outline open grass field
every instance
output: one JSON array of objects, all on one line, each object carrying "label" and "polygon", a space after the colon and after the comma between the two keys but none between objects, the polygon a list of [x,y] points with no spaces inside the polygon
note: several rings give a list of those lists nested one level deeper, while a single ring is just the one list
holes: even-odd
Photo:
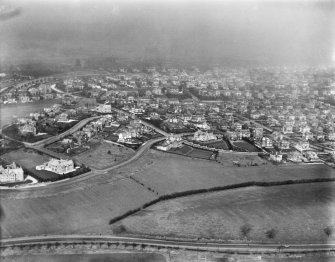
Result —
[{"label": "open grass field", "polygon": [[[335,227],[335,182],[329,183],[317,183],[305,185],[294,185],[267,187],[251,187],[204,194],[180,198],[159,203],[144,210],[120,222],[125,226],[128,233],[154,235],[174,236],[179,237],[197,237],[209,239],[240,240],[245,239],[241,234],[241,227],[247,223],[252,227],[247,239],[254,241],[262,241],[293,242],[302,243],[335,241],[335,235],[327,237],[323,230],[326,226]],[[267,238],[265,232],[270,229],[274,229],[278,232],[272,240]]]},{"label": "open grass field", "polygon": [[125,175],[130,175],[142,182],[147,186],[153,189],[161,195],[190,190],[208,188],[219,186],[223,186],[251,181],[278,181],[296,179],[335,177],[334,169],[324,165],[308,165],[286,166],[275,166],[271,164],[266,165],[245,167],[225,166],[216,162],[212,161],[198,159],[194,160],[191,158],[178,155],[168,154],[159,151],[151,150],[148,154],[137,161],[127,166],[120,169]]},{"label": "open grass field", "polygon": [[[330,177],[335,177],[334,170],[324,165],[312,165],[280,167],[269,165],[265,166],[241,168],[237,167],[224,167],[220,164],[213,161],[196,159],[196,161],[186,157],[150,150],[147,154],[129,165],[86,180],[64,185],[54,184],[47,187],[42,187],[37,190],[4,190],[0,192],[1,204],[4,216],[1,222],[1,231],[4,238],[30,235],[88,233],[105,234],[112,233],[111,228],[108,224],[111,219],[121,215],[132,209],[138,208],[162,195],[194,189],[208,188],[234,184],[249,181],[277,181],[291,179]],[[29,152],[22,153],[18,156],[25,157],[29,163]],[[255,207],[255,214],[247,213],[252,217],[258,214],[260,207]],[[230,201],[230,197],[226,196],[221,201]],[[304,184],[304,188],[310,188],[312,184]],[[322,194],[324,190],[320,190],[320,199],[324,198]],[[38,162],[38,157],[34,156],[33,161]],[[133,176],[135,180],[126,179],[129,176]],[[260,198],[254,198],[256,203],[260,202]],[[194,220],[189,220],[190,227]],[[284,194],[278,191],[278,195]],[[153,190],[148,190],[149,186]],[[235,202],[231,202],[233,207]],[[199,229],[203,225],[199,224]]]},{"label": "open grass field", "polygon": [[16,256],[12,256],[2,257],[1,260],[3,262],[79,262],[77,261],[86,262],[106,262],[110,261],[115,262],[164,262],[166,261],[163,255],[150,253],[115,253],[113,254],[75,254],[53,255],[34,255]]},{"label": "open grass field", "polygon": [[36,166],[44,163],[50,160],[51,157],[44,154],[40,154],[35,151],[31,149],[25,149],[24,148],[14,151],[12,151],[1,156],[2,159],[9,163],[15,162],[17,164],[32,173],[34,177],[46,179],[55,178],[59,177],[59,175],[55,173],[43,170],[36,170]]},{"label": "open grass field", "polygon": [[119,146],[106,142],[102,142],[95,145],[91,149],[77,155],[72,158],[76,160],[81,163],[85,163],[87,166],[98,169],[103,169],[124,161],[130,158],[134,154],[134,150],[130,148],[126,147]]},{"label": "open grass field", "polygon": [[108,224],[111,217],[120,215],[131,209],[138,207],[155,198],[154,194],[135,183],[129,180],[119,179],[105,180],[98,184],[87,184],[77,183],[68,188],[68,191],[63,191],[60,193],[58,188],[43,188],[44,192],[19,192],[11,195],[2,193],[1,200],[1,204],[4,216],[1,222],[1,232],[3,238],[34,235],[53,234],[96,233],[107,234],[112,233]]}]

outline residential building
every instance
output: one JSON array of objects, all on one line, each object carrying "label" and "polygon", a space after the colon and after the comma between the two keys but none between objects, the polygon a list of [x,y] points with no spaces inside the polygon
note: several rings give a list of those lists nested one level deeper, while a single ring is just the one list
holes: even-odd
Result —
[{"label": "residential building", "polygon": [[52,172],[59,174],[64,174],[72,172],[76,170],[76,169],[74,166],[74,162],[71,160],[65,160],[59,159],[61,160],[55,159],[51,159],[50,161],[38,166],[36,166],[36,170],[44,170]]},{"label": "residential building", "polygon": [[5,168],[0,165],[0,182],[2,183],[17,182],[24,181],[24,172],[22,168],[23,167],[18,167],[14,161],[11,165],[7,165],[7,167]]},{"label": "residential building", "polygon": [[212,132],[208,132],[199,130],[195,132],[193,138],[195,141],[199,141],[203,142],[212,140],[216,140],[217,139],[217,135],[216,137]]}]

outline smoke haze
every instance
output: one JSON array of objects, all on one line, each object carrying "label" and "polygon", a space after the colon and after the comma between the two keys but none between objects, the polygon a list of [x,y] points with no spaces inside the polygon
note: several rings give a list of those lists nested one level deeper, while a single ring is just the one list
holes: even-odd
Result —
[{"label": "smoke haze", "polygon": [[[235,2],[223,1],[105,1],[101,0],[83,1],[77,0],[67,1],[13,0],[9,4],[23,11],[13,18],[0,21],[0,57],[2,61],[40,59],[59,59],[90,56],[118,56],[134,59],[157,59],[178,61],[188,63],[223,64],[230,62],[240,64],[246,63],[265,64],[309,64],[330,63],[335,53],[335,6],[333,1],[239,1]],[[3,1],[3,6],[10,1]]]}]

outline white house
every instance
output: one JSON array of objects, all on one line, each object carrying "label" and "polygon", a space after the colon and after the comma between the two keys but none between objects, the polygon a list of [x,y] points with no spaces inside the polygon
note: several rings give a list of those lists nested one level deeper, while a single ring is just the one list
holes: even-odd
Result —
[{"label": "white house", "polygon": [[36,166],[36,170],[45,170],[59,174],[64,174],[72,172],[76,170],[76,169],[72,160],[65,160],[59,159],[61,160],[55,159],[51,159],[50,161],[43,164],[39,166]]},{"label": "white house", "polygon": [[1,183],[12,182],[16,182],[23,181],[24,179],[24,172],[22,168],[17,166],[14,161],[11,165],[7,165],[7,167],[5,168],[0,165],[0,181]]},{"label": "white house", "polygon": [[210,132],[204,132],[200,130],[199,130],[195,132],[194,135],[193,139],[196,141],[204,141],[215,140],[217,139],[217,135],[216,137],[212,132],[208,133]]}]

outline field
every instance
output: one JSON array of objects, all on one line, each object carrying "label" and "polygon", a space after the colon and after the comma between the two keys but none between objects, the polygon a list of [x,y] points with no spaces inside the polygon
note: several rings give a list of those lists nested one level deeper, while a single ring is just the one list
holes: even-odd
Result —
[{"label": "field", "polygon": [[256,147],[250,143],[245,141],[233,141],[232,143],[234,147],[237,147],[237,149],[241,149],[246,152],[260,152],[260,150]]},{"label": "field", "polygon": [[20,256],[10,256],[1,258],[1,262],[66,262],[75,262],[79,261],[84,262],[105,262],[109,261],[118,262],[144,262],[142,261],[151,262],[166,262],[165,257],[159,254],[145,253],[115,253],[113,254],[74,254],[52,255],[25,255],[24,257]]},{"label": "field", "polygon": [[[254,187],[203,194],[190,197],[179,198],[156,204],[122,221],[128,233],[152,235],[161,235],[177,237],[196,237],[210,239],[243,240],[244,238],[241,234],[241,227],[246,224],[250,224],[251,230],[246,239],[256,241],[301,242],[325,242],[335,240],[335,235],[327,237],[323,230],[327,226],[335,227],[335,183],[316,183],[307,185],[299,185],[279,186],[263,188]],[[272,241],[267,238],[265,232],[274,228],[277,233]]]},{"label": "field", "polygon": [[131,174],[135,178],[162,195],[196,189],[208,188],[228,185],[250,181],[279,181],[293,179],[335,177],[335,173],[333,169],[324,165],[308,165],[286,166],[275,166],[271,164],[258,166],[239,167],[227,165],[223,166],[217,162],[199,159],[195,160],[191,158],[178,155],[163,153],[159,151],[151,150],[148,154],[137,161],[127,166],[120,169],[125,175]]},{"label": "field", "polygon": [[31,173],[32,173],[34,177],[39,178],[48,179],[52,178],[51,179],[59,177],[59,175],[48,171],[42,170],[36,170],[36,166],[44,163],[50,160],[51,157],[48,156],[44,154],[40,154],[33,150],[29,149],[18,149],[20,150],[12,151],[1,156],[2,159],[9,163],[15,162],[16,163],[23,168],[27,170]]},{"label": "field", "polygon": [[95,145],[89,150],[79,154],[72,158],[81,163],[85,163],[87,166],[98,169],[103,169],[124,161],[130,158],[134,154],[134,150],[127,147],[118,146],[107,142],[103,142]]},{"label": "field", "polygon": [[50,234],[98,233],[105,234],[112,233],[108,224],[111,217],[120,215],[131,209],[138,207],[149,201],[153,200],[155,195],[137,184],[129,180],[111,178],[107,179],[101,175],[94,180],[99,182],[97,185],[91,182],[87,184],[78,182],[61,190],[57,187],[46,187],[36,191],[21,191],[11,194],[7,192],[1,192],[1,204],[4,216],[1,222],[1,232],[3,238],[22,236]]},{"label": "field", "polygon": [[[1,226],[1,230],[3,238],[29,235],[86,233],[103,234],[113,233],[111,228],[108,224],[111,219],[121,215],[130,210],[138,208],[162,195],[196,189],[200,189],[228,185],[250,181],[278,181],[282,180],[329,177],[335,177],[335,172],[330,168],[324,165],[287,166],[287,167],[270,165],[254,167],[224,167],[220,164],[213,161],[194,159],[187,157],[150,150],[146,155],[126,166],[88,179],[84,181],[75,181],[64,185],[56,183],[46,187],[42,187],[37,190],[30,189],[15,191],[0,191],[1,204],[4,214]],[[44,161],[42,156],[22,151],[20,153],[11,151],[10,156],[29,166],[34,166]],[[257,203],[263,205],[259,198],[248,196],[250,200],[241,193],[241,199],[247,203],[255,205],[255,214],[246,214],[245,221],[261,214],[261,207]],[[226,195],[221,199],[224,211],[229,213],[228,204],[234,208],[239,197]],[[318,200],[328,199],[323,194],[328,191],[320,188]],[[300,191],[312,202],[308,191]],[[192,227],[193,220],[185,219],[185,223]],[[313,184],[302,185],[302,188],[311,189]],[[277,192],[277,196],[285,197],[287,193]],[[305,220],[309,222],[310,213],[306,213]],[[216,203],[214,198],[205,204],[210,208],[210,201]],[[291,215],[287,211],[283,211],[282,216]],[[326,214],[317,209],[314,213]],[[292,197],[293,201],[298,201],[299,197]],[[223,212],[217,205],[214,209]],[[271,193],[274,187],[266,189]],[[232,190],[224,192],[245,192]],[[203,225],[199,224],[198,228],[202,230]],[[315,207],[319,206],[317,202],[313,202]],[[299,202],[303,209],[304,202]],[[265,208],[271,205],[266,202]],[[204,194],[200,198],[207,199]],[[129,175],[135,180],[128,179]],[[269,216],[273,213],[270,208]],[[213,220],[214,225],[219,222]],[[255,189],[254,194],[259,194]]]}]

